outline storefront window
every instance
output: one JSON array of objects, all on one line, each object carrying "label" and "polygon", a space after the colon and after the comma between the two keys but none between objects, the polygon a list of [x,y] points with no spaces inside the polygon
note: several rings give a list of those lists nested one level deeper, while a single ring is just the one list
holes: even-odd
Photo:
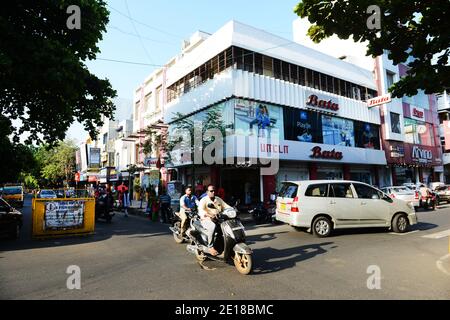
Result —
[{"label": "storefront window", "polygon": [[404,183],[416,183],[416,181],[415,172],[413,168],[399,167],[395,167],[394,170],[396,178],[397,184],[397,185],[401,185]]},{"label": "storefront window", "polygon": [[391,126],[391,131],[394,133],[400,134],[401,133],[400,120],[400,115],[396,113],[390,112]]},{"label": "storefront window", "polygon": [[283,112],[284,122],[284,129],[285,139],[289,140],[305,142],[311,142],[322,143],[322,132],[321,117],[319,113],[310,111],[293,108],[285,107]]},{"label": "storefront window", "polygon": [[370,172],[351,172],[350,175],[350,179],[354,181],[358,181],[363,182],[368,184],[372,184]]},{"label": "storefront window", "polygon": [[380,149],[379,129],[378,125],[357,121],[355,121],[355,142],[357,147],[373,149]]},{"label": "storefront window", "polygon": [[405,142],[413,144],[432,146],[434,145],[433,140],[434,135],[433,134],[433,128],[431,124],[419,121],[413,119],[405,118]]},{"label": "storefront window", "polygon": [[322,115],[322,123],[323,143],[325,144],[346,146],[355,147],[355,137],[354,132],[353,121],[345,119],[324,115]]}]

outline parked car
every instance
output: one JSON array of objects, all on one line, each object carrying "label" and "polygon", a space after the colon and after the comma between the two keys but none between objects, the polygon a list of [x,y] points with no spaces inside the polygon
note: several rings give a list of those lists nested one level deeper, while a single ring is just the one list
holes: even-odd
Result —
[{"label": "parked car", "polygon": [[391,187],[386,187],[379,189],[382,191],[390,196],[390,197],[406,201],[407,202],[411,202],[416,209],[420,207],[419,191],[413,190],[405,186],[389,186]]},{"label": "parked car", "polygon": [[51,190],[41,190],[39,194],[39,198],[41,198],[56,199],[57,197],[55,191]]},{"label": "parked car", "polygon": [[22,208],[24,203],[24,192],[23,187],[24,186],[20,185],[10,184],[12,185],[6,185],[3,187],[1,192],[2,198],[6,200],[10,205]]},{"label": "parked car", "polygon": [[407,232],[409,226],[417,223],[417,218],[413,204],[389,196],[378,189],[361,182],[341,180],[311,180],[307,181],[292,181],[284,182],[276,201],[276,219],[296,227],[308,229],[318,237],[328,237],[334,229],[370,227],[385,227],[399,233]]},{"label": "parked car", "polygon": [[22,213],[17,210],[11,206],[8,202],[1,198],[0,199],[0,234],[5,235],[12,239],[18,239],[22,225],[23,224]]},{"label": "parked car", "polygon": [[437,189],[434,190],[436,194],[438,204],[440,202],[445,202],[450,203],[450,185],[441,185],[435,188]]}]

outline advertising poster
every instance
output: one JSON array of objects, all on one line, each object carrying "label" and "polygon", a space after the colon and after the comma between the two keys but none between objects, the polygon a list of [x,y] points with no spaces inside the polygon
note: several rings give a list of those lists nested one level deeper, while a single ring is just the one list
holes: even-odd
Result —
[{"label": "advertising poster", "polygon": [[374,149],[380,149],[379,129],[378,125],[362,122],[357,121],[355,124],[355,139],[356,147]]},{"label": "advertising poster", "polygon": [[90,155],[89,166],[92,168],[98,168],[100,167],[101,157],[100,148],[90,148]]},{"label": "advertising poster", "polygon": [[355,147],[355,139],[353,121],[349,120],[326,115],[322,115],[322,121],[323,143],[325,144]]},{"label": "advertising poster", "polygon": [[322,143],[322,133],[321,118],[319,113],[310,111],[293,108],[284,108],[284,136],[286,140],[298,141],[305,142],[313,142]]},{"label": "advertising poster", "polygon": [[252,136],[267,138],[276,137],[281,140],[284,140],[284,135],[283,112],[282,108],[280,107],[264,103],[259,103],[241,99],[236,99],[235,108],[235,135]]},{"label": "advertising poster", "polygon": [[74,229],[83,227],[84,219],[84,201],[49,201],[45,203],[45,212],[44,217],[45,223],[44,225],[46,230],[55,230]]}]

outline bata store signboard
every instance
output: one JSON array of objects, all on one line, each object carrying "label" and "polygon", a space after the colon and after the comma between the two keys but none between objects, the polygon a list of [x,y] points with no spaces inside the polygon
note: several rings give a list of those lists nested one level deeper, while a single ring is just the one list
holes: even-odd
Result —
[{"label": "bata store signboard", "polygon": [[334,112],[334,113],[338,111],[339,109],[339,104],[332,97],[325,95],[321,94],[317,94],[310,91],[305,91],[306,96],[307,98],[306,103],[305,103],[307,107],[312,107],[312,108],[324,111]]},{"label": "bata store signboard", "polygon": [[425,121],[425,110],[421,108],[414,106],[410,105],[410,110],[411,118],[422,121]]},{"label": "bata store signboard", "polygon": [[245,137],[231,136],[226,139],[227,147],[226,158],[231,158],[235,157],[242,158],[254,158],[304,161],[346,163],[386,165],[386,159],[384,151],[375,149],[348,147],[344,146],[301,142],[285,140],[267,139],[259,139],[256,137]]}]

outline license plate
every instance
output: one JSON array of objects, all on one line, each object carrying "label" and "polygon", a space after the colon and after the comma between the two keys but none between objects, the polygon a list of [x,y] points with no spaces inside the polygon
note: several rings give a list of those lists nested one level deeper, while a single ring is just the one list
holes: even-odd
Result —
[{"label": "license plate", "polygon": [[281,203],[280,206],[280,210],[286,210],[286,204],[285,203]]}]

